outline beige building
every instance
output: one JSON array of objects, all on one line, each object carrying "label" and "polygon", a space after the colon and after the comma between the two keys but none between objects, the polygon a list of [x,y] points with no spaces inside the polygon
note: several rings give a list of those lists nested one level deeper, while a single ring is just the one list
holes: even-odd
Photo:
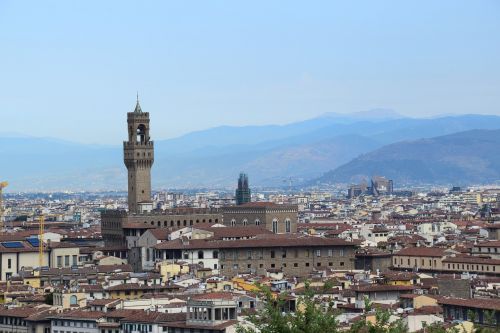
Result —
[{"label": "beige building", "polygon": [[80,253],[79,248],[72,244],[58,243],[51,243],[50,246],[51,249],[50,254],[50,258],[48,266],[53,267],[59,268],[77,266],[79,265],[79,257]]},{"label": "beige building", "polygon": [[[39,254],[39,248],[28,241],[16,241],[12,242],[0,242],[0,281],[9,280],[13,275],[17,274],[25,267],[40,267]],[[63,267],[69,267],[79,265],[79,249],[76,245],[60,243],[50,243],[45,248],[43,252],[43,266],[47,266],[52,268]]]},{"label": "beige building", "polygon": [[109,245],[125,245],[129,247],[135,247],[139,239],[148,229],[163,228],[176,229],[190,226],[214,224],[222,222],[222,215],[218,209],[186,208],[179,208],[162,211],[157,211],[141,213],[129,213],[125,211],[113,210],[105,211],[101,213],[101,231],[105,242]]},{"label": "beige building", "polygon": [[447,250],[442,248],[422,247],[412,247],[403,249],[393,255],[392,263],[394,268],[411,270],[415,269],[422,270],[442,270],[443,265],[442,261],[446,254]]},{"label": "beige building", "polygon": [[224,226],[261,226],[277,234],[286,233],[297,233],[298,213],[298,209],[296,205],[280,205],[269,202],[251,202],[238,206],[224,207],[222,210]]},{"label": "beige building", "polygon": [[84,292],[69,290],[65,290],[61,289],[53,291],[53,305],[60,308],[64,309],[68,309],[78,307],[83,307],[87,306],[86,293]]},{"label": "beige building", "polygon": [[292,235],[260,235],[262,236],[250,239],[212,241],[208,240],[178,240],[161,243],[156,245],[156,257],[160,260],[183,260],[197,264],[202,262],[204,267],[218,269],[220,274],[231,277],[244,273],[252,273],[265,276],[268,271],[282,271],[285,275],[294,276],[307,276],[314,271],[329,270],[349,270],[354,269],[354,257],[357,244],[339,239],[331,239],[315,237]]}]

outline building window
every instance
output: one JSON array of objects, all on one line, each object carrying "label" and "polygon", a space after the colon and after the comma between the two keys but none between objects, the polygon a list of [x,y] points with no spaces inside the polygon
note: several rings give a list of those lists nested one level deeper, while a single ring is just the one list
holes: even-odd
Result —
[{"label": "building window", "polygon": [[255,225],[258,226],[261,224],[260,220],[258,219],[255,220]]},{"label": "building window", "polygon": [[275,251],[273,250],[271,251],[270,252],[270,256],[271,258],[275,258]]},{"label": "building window", "polygon": [[342,247],[339,251],[339,256],[343,257],[344,255],[344,250]]},{"label": "building window", "polygon": [[8,259],[8,269],[11,269],[12,267],[12,259]]},{"label": "building window", "polygon": [[247,250],[247,259],[252,259],[252,251],[251,250]]},{"label": "building window", "polygon": [[246,226],[248,225],[248,220],[246,219],[243,220],[243,225]]},{"label": "building window", "polygon": [[316,257],[321,257],[321,250],[317,249],[319,250],[316,250]]},{"label": "building window", "polygon": [[298,267],[298,263],[294,263],[294,267]]},{"label": "building window", "polygon": [[235,226],[236,225],[236,221],[237,220],[233,219],[231,221],[231,226]]},{"label": "building window", "polygon": [[65,267],[71,266],[70,265],[70,257],[71,256],[67,255],[65,257]]},{"label": "building window", "polygon": [[285,229],[286,233],[290,233],[291,231],[291,223],[290,219],[286,219],[285,222]]},{"label": "building window", "polygon": [[58,268],[62,267],[62,256],[57,256],[57,266]]},{"label": "building window", "polygon": [[344,262],[340,262],[340,266],[344,266]]},{"label": "building window", "polygon": [[332,249],[328,249],[328,256],[331,257],[333,256],[333,250]]},{"label": "building window", "polygon": [[72,263],[74,266],[78,265],[77,255],[73,255],[72,258]]},{"label": "building window", "polygon": [[272,232],[274,233],[278,233],[278,220],[274,219],[272,222]]},{"label": "building window", "polygon": [[310,263],[309,265],[309,262],[306,262],[305,265],[307,267],[309,267]]},{"label": "building window", "polygon": [[213,251],[213,258],[216,259],[218,258],[218,251]]},{"label": "building window", "polygon": [[204,252],[202,251],[198,251],[198,259],[204,259]]}]

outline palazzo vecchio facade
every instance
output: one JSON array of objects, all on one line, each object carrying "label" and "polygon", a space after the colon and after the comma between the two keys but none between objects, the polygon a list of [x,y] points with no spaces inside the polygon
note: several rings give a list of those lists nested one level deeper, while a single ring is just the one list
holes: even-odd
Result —
[{"label": "palazzo vecchio facade", "polygon": [[134,111],[127,113],[127,126],[128,140],[123,142],[123,152],[124,163],[128,172],[128,211],[120,210],[106,210],[101,215],[101,229],[106,246],[128,246],[148,229],[155,228],[176,228],[190,226],[194,226],[199,223],[223,223],[227,226],[242,226],[247,225],[260,226],[276,233],[296,233],[298,216],[297,206],[278,205],[271,203],[254,203],[250,202],[235,206],[221,209],[201,209],[181,208],[159,211],[154,208],[151,199],[151,171],[154,161],[154,143],[150,135],[150,117],[149,112],[143,112],[138,99]]}]

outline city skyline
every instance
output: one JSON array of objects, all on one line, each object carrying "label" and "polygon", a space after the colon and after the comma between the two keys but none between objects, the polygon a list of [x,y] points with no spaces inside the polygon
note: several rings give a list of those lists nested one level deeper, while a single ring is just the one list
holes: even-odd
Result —
[{"label": "city skyline", "polygon": [[159,139],[172,138],[190,132],[222,125],[242,126],[247,125],[284,124],[312,118],[327,112],[348,113],[386,107],[409,117],[426,117],[441,114],[500,114],[497,106],[500,97],[495,93],[500,85],[499,46],[493,38],[500,33],[498,2],[484,1],[471,3],[455,1],[400,3],[394,0],[360,5],[335,2],[318,2],[314,7],[292,2],[287,6],[265,3],[249,6],[216,2],[191,5],[154,2],[139,5],[131,2],[33,3],[29,6],[14,2],[1,2],[0,7],[0,40],[7,51],[0,54],[3,77],[0,87],[0,97],[3,102],[1,117],[7,125],[1,131],[87,143],[114,144],[123,140],[121,117],[132,110],[137,90],[144,108],[156,123],[154,135]]}]

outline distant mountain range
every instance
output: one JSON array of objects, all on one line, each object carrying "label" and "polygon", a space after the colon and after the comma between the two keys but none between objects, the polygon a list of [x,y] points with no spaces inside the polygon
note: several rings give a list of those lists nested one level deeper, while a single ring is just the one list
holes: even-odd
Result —
[{"label": "distant mountain range", "polygon": [[[284,186],[291,177],[295,184],[306,183],[313,179],[323,182],[338,181],[347,181],[359,174],[372,174],[371,169],[364,170],[360,163],[355,174],[350,175],[342,168],[380,149],[384,151],[396,142],[416,140],[476,129],[487,130],[500,129],[500,116],[466,115],[421,119],[406,118],[390,110],[379,109],[349,115],[329,113],[319,117],[286,125],[248,126],[241,127],[225,126],[190,133],[174,139],[155,141],[155,163],[153,167],[153,188],[189,188],[234,186],[238,173],[242,171],[248,172],[252,186]],[[11,182],[10,190],[97,190],[126,188],[126,171],[122,159],[122,149],[119,142],[115,147],[79,144],[53,139],[0,134],[0,153],[3,161],[0,168],[0,179]],[[395,179],[418,182],[440,182],[445,179],[433,173],[430,179],[415,172]],[[469,178],[475,182],[489,181],[495,175],[479,175]],[[382,175],[387,174],[391,169],[382,168],[375,171]],[[451,176],[457,176],[461,172],[457,169]]]},{"label": "distant mountain range", "polygon": [[396,184],[426,183],[451,184],[472,184],[491,183],[500,181],[500,157],[498,153],[500,145],[500,130],[473,130],[433,138],[402,142],[391,144],[362,155],[326,174],[314,182],[319,183],[341,183],[358,182],[376,175],[382,175],[394,180]]}]

